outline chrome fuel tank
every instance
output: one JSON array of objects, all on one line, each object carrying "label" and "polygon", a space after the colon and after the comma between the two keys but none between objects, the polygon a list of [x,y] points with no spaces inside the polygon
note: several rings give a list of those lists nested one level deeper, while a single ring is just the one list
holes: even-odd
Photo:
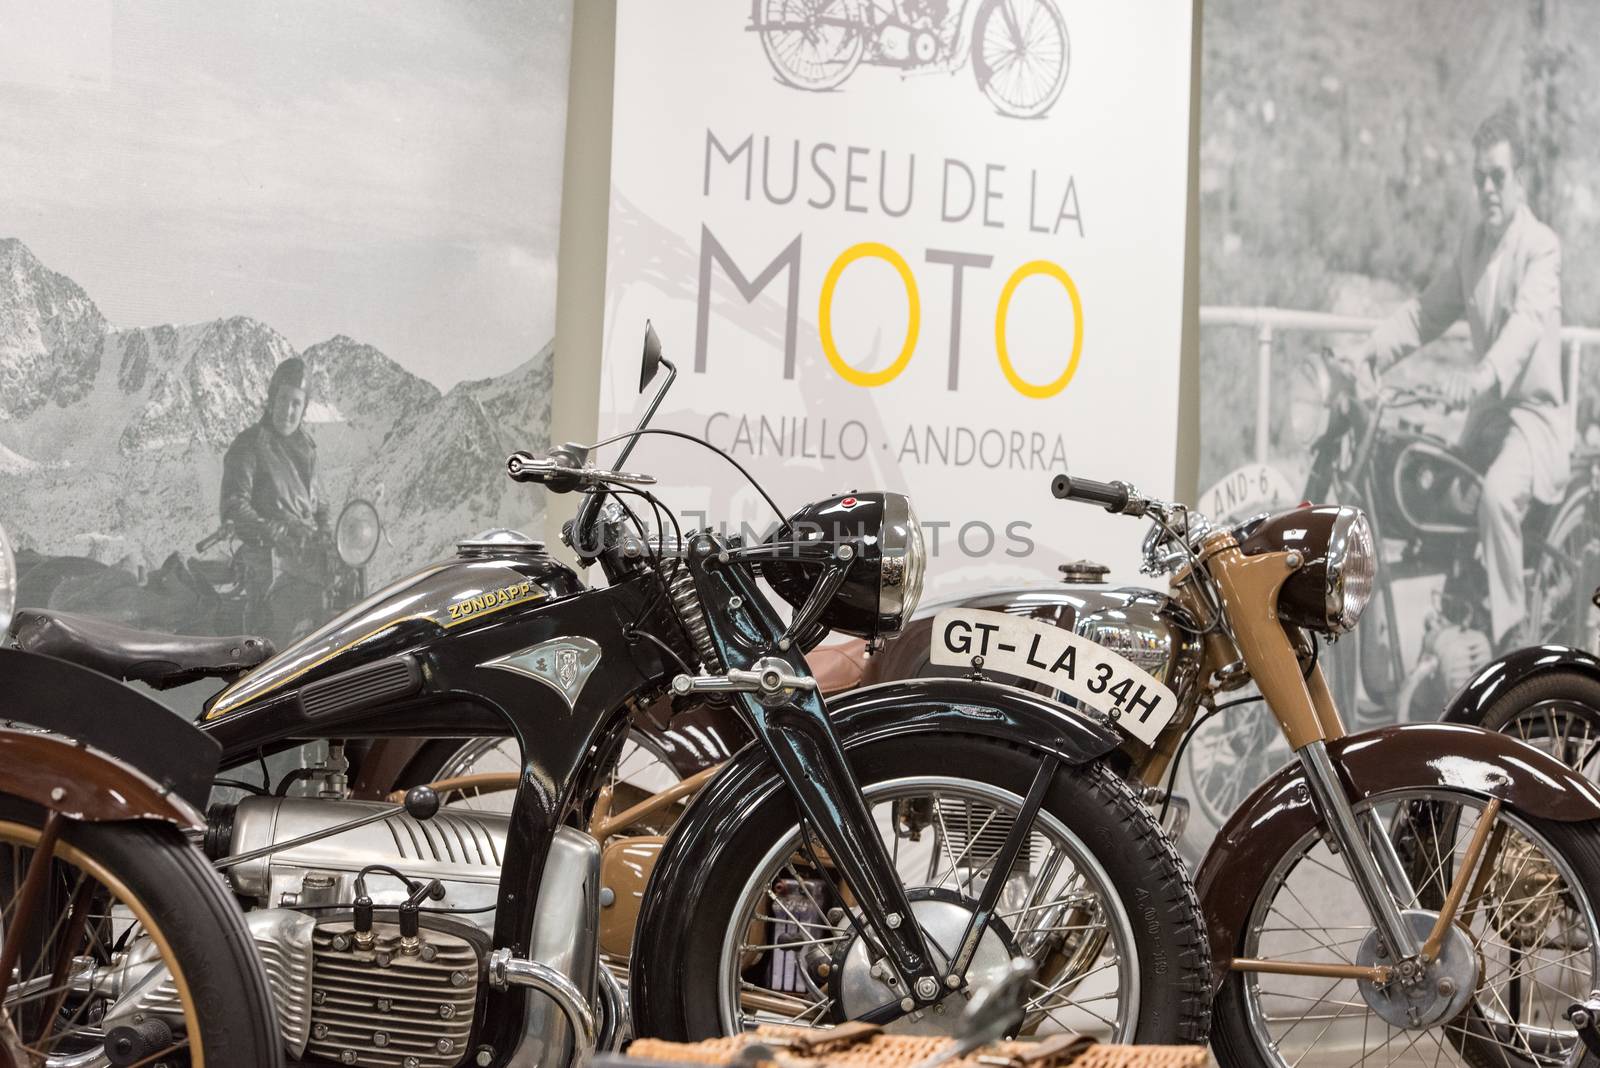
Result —
[{"label": "chrome fuel tank", "polygon": [[548,556],[537,541],[493,541],[481,537],[459,545],[457,556],[399,579],[288,647],[213,697],[201,719],[205,724],[294,688],[308,708],[319,699],[314,689],[320,680],[331,679],[330,700],[340,696],[336,689],[355,667],[374,665],[356,681],[369,697],[400,696],[416,688],[418,665],[396,654],[451,633],[537,610],[551,600],[578,593],[585,588],[573,570]]}]

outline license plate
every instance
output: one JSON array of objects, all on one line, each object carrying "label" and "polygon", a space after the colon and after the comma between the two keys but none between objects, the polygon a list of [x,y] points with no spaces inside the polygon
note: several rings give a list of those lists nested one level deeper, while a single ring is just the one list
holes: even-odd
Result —
[{"label": "license plate", "polygon": [[971,668],[975,656],[983,657],[982,672],[1006,674],[1039,682],[1074,698],[1109,717],[1119,727],[1150,746],[1177,712],[1177,696],[1149,673],[1122,656],[1086,638],[1050,624],[1003,613],[978,609],[956,608],[939,612],[934,618],[930,641],[931,661],[936,665]]}]

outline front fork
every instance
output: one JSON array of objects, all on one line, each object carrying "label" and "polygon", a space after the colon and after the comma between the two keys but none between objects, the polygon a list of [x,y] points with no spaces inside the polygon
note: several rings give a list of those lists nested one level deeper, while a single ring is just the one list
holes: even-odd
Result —
[{"label": "front fork", "polygon": [[1401,905],[1416,903],[1416,891],[1386,829],[1371,808],[1357,817],[1327,751],[1325,742],[1317,740],[1296,751],[1316,804],[1335,846],[1346,857],[1346,864],[1379,934],[1397,962],[1401,980],[1414,981],[1440,954],[1449,928],[1467,897],[1467,887],[1482,880],[1477,871],[1489,846],[1501,803],[1498,798],[1490,798],[1464,851],[1430,933],[1420,945],[1401,915]]},{"label": "front fork", "polygon": [[752,729],[773,758],[806,823],[815,829],[833,866],[839,870],[854,893],[871,930],[858,929],[876,957],[886,958],[901,980],[905,997],[861,1018],[880,1024],[937,1002],[962,985],[975,950],[995,912],[1006,875],[1018,857],[1059,763],[1053,756],[1042,760],[1028,793],[995,860],[995,875],[986,881],[961,940],[946,950],[953,955],[942,968],[930,953],[903,886],[829,720],[821,697],[814,690],[772,707],[750,694],[738,695]]}]

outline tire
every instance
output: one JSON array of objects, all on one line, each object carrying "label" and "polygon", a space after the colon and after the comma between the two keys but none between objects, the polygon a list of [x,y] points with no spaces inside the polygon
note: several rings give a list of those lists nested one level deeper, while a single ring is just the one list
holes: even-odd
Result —
[{"label": "tire", "polygon": [[[1371,1030],[1375,1042],[1382,1033],[1385,1044],[1397,1040],[1403,1047],[1409,1039],[1418,1051],[1426,1049],[1426,1059],[1441,1058],[1443,1064],[1468,1065],[1472,1068],[1532,1068],[1552,1062],[1543,1060],[1544,1055],[1555,1051],[1543,1045],[1536,1051],[1523,1046],[1539,1056],[1527,1056],[1516,1050],[1510,1057],[1506,1055],[1511,1030],[1503,1028],[1497,1032],[1483,1011],[1483,1005],[1504,1006],[1493,990],[1486,996],[1483,985],[1503,973],[1494,962],[1488,962],[1488,973],[1479,973],[1479,985],[1458,1015],[1417,1031],[1386,1027],[1370,1010],[1347,1013],[1341,1007],[1336,1014],[1352,1029],[1360,1023],[1362,1059],[1372,1064],[1391,1063],[1405,1052],[1385,1056],[1383,1047],[1368,1052],[1368,1024],[1377,1019]],[[1252,1022],[1244,972],[1229,972],[1217,997],[1214,1008],[1213,1051],[1221,1068],[1283,1068],[1284,1063],[1294,1063],[1298,1046],[1275,1046],[1277,1058],[1268,1056],[1263,1050]],[[1600,824],[1553,822],[1503,808],[1502,812],[1520,824],[1519,830],[1527,831],[1567,867],[1564,886],[1584,888],[1587,894],[1586,906],[1591,937],[1596,928],[1594,916],[1600,915]],[[1325,979],[1303,981],[1316,986],[1322,998],[1335,1005],[1355,1004],[1366,1010],[1361,994],[1348,990],[1349,979],[1336,981],[1335,986],[1324,989]],[[1564,1039],[1570,1041],[1570,1051],[1581,1055],[1567,1061],[1568,1068],[1600,1068],[1600,1060],[1587,1050],[1568,1024],[1563,1023]],[[1239,873],[1240,878],[1262,880],[1262,895],[1272,890],[1274,880],[1287,861],[1306,844],[1303,839],[1276,861],[1272,872]],[[1397,803],[1401,806],[1436,806],[1451,802],[1445,800],[1409,801],[1404,799],[1407,792],[1398,792],[1388,799],[1374,798],[1374,804]],[[1441,888],[1437,885],[1426,888],[1419,886],[1419,907],[1436,909],[1443,895]],[[1263,953],[1249,942],[1249,923],[1232,951],[1241,956],[1277,956]],[[1588,942],[1591,978],[1600,978],[1600,965],[1594,961],[1594,942]],[[1484,950],[1475,933],[1467,931],[1467,946],[1478,945],[1477,958],[1482,967]],[[1430,790],[1430,794],[1449,795],[1459,799],[1466,796],[1453,791]],[[1327,879],[1323,871],[1328,865],[1318,863],[1315,877]],[[1451,816],[1449,836],[1454,837],[1458,816]],[[1262,900],[1259,896],[1253,907],[1253,915],[1261,915]],[[1512,913],[1513,917],[1528,906],[1525,899]],[[1354,949],[1341,951],[1341,956],[1355,959]],[[1570,901],[1573,895],[1569,888],[1559,900]],[[1360,938],[1358,934],[1327,936],[1334,938]],[[1357,1054],[1351,1050],[1343,1062],[1356,1060]],[[1315,1048],[1321,1042],[1322,1034],[1310,1039]],[[1259,979],[1281,981],[1281,977],[1262,975]],[[1307,932],[1305,936],[1322,943],[1318,935]],[[1586,982],[1580,975],[1572,981],[1582,986]],[[1320,839],[1318,832],[1312,832],[1308,839]],[[1320,1007],[1314,1003],[1306,1012],[1314,1012]],[[1300,997],[1299,1001],[1312,1002],[1319,999]],[[1473,915],[1468,914],[1467,923],[1477,922]],[[1288,1022],[1287,1018],[1276,1018],[1274,1023]],[[1290,1024],[1289,1033],[1293,1033],[1298,1024]],[[1550,1040],[1536,1037],[1531,1041],[1546,1042]],[[1314,1033],[1316,1024],[1312,1024],[1307,1033]],[[1528,1023],[1537,1027],[1538,1022],[1530,1019]],[[1308,854],[1317,847],[1314,840]],[[1568,954],[1563,961],[1579,955]],[[1563,1004],[1556,1007],[1557,1012],[1564,1010]],[[1490,906],[1480,904],[1480,912]],[[1288,1034],[1281,1034],[1278,1039],[1287,1039]],[[1303,1033],[1298,1041],[1307,1041]],[[1300,908],[1311,909],[1302,902]]]},{"label": "tire", "polygon": [[[806,32],[797,30],[761,29],[759,34],[766,57],[779,80],[790,87],[810,91],[826,91],[835,88],[851,76],[862,61],[865,51],[864,18],[858,9],[857,0],[765,0],[763,7],[763,22],[786,22],[798,9],[801,16],[829,7],[843,18],[859,24],[861,28],[823,27],[822,32],[839,31],[835,40],[808,41]],[[802,67],[799,52],[812,43],[825,50],[815,61],[820,69],[809,70]]]},{"label": "tire", "polygon": [[[655,872],[692,873],[649,888],[632,968],[636,1034],[692,1041],[725,1033],[721,1003],[725,935],[740,922],[733,914],[765,858],[783,849],[796,824],[793,802],[770,773],[747,776],[747,786],[720,811],[739,814],[737,825],[710,817],[732,831],[682,840],[675,834]],[[1172,846],[1128,786],[1100,764],[1060,768],[1045,797],[1035,829],[1049,816],[1078,838],[1104,872],[1120,913],[1131,919],[1132,956],[1137,959],[1138,1022],[1131,1038],[1139,1042],[1180,1043],[1204,1041],[1209,1025],[1209,957],[1191,880]],[[888,791],[886,784],[959,769],[959,779],[1022,799],[1038,769],[1038,753],[991,739],[942,735],[889,738],[846,750],[864,794]]]},{"label": "tire", "polygon": [[[987,45],[992,44],[991,24],[998,11],[1009,0],[986,0],[975,17],[971,46],[971,59],[975,78],[980,89],[1000,113],[1014,118],[1034,118],[1044,115],[1060,96],[1070,71],[1071,59],[1070,40],[1064,19],[1052,0],[1031,0],[1034,12],[1042,14],[1042,21],[1029,18],[1023,28],[1030,38],[1021,45],[1034,44],[1043,46],[1044,55],[1038,58],[1040,63],[1049,63],[1051,48],[1058,49],[1058,68],[1048,81],[1025,88],[1018,79],[1012,86],[1013,92],[1004,92],[998,83],[1006,80],[1008,71],[994,66],[990,60],[1000,58],[997,50],[992,56]],[[1036,25],[1043,35],[1037,38],[1030,32]],[[1014,50],[1020,44],[1013,39],[1008,42]],[[1023,58],[1012,62],[1032,63],[1031,59]],[[1007,37],[1012,36],[1007,25]]]},{"label": "tire", "polygon": [[[57,856],[72,852],[86,865],[96,866],[126,889],[122,901],[146,912],[148,923],[168,945],[167,962],[180,972],[191,996],[201,1061],[209,1068],[282,1068],[283,1051],[266,977],[238,907],[221,878],[173,826],[160,823],[87,824],[69,821],[62,833]],[[10,796],[0,795],[0,829],[7,831],[0,843],[10,844],[37,834],[45,819],[42,808]]]},{"label": "tire", "polygon": [[1555,557],[1543,553],[1538,560],[1528,606],[1532,638],[1539,642],[1554,642],[1589,648],[1596,639],[1600,616],[1590,598],[1600,580],[1595,560],[1596,551],[1600,549],[1600,529],[1595,528],[1588,488],[1576,490],[1569,496],[1552,522],[1546,540],[1568,558],[1578,561],[1576,573],[1562,568]]},{"label": "tire", "polygon": [[1538,675],[1515,686],[1491,702],[1478,718],[1462,721],[1510,735],[1550,753],[1570,767],[1583,763],[1576,770],[1594,780],[1600,780],[1600,681],[1578,671],[1556,670]]}]

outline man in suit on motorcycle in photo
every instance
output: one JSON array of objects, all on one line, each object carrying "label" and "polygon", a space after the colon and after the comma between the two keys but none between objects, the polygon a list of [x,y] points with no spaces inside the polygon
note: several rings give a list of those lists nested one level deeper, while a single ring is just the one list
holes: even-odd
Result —
[{"label": "man in suit on motorcycle in photo", "polygon": [[1503,110],[1487,118],[1474,133],[1474,188],[1481,217],[1463,234],[1451,263],[1425,289],[1379,324],[1347,361],[1359,384],[1375,392],[1376,377],[1465,317],[1476,362],[1470,370],[1454,372],[1443,386],[1449,401],[1469,408],[1460,446],[1466,458],[1485,475],[1478,513],[1494,640],[1497,647],[1526,614],[1522,524],[1534,499],[1551,505],[1560,501],[1570,463],[1571,421],[1562,373],[1560,331],[1560,242],[1556,234],[1533,215],[1522,180],[1523,146],[1515,118]]},{"label": "man in suit on motorcycle in photo", "polygon": [[259,421],[240,431],[225,454],[221,491],[221,515],[240,540],[249,604],[246,627],[263,634],[272,629],[267,597],[279,572],[303,572],[296,562],[310,550],[319,529],[328,526],[327,506],[318,500],[315,484],[316,446],[303,424],[310,393],[309,370],[300,358],[291,358],[278,365],[270,381],[265,408]]}]

